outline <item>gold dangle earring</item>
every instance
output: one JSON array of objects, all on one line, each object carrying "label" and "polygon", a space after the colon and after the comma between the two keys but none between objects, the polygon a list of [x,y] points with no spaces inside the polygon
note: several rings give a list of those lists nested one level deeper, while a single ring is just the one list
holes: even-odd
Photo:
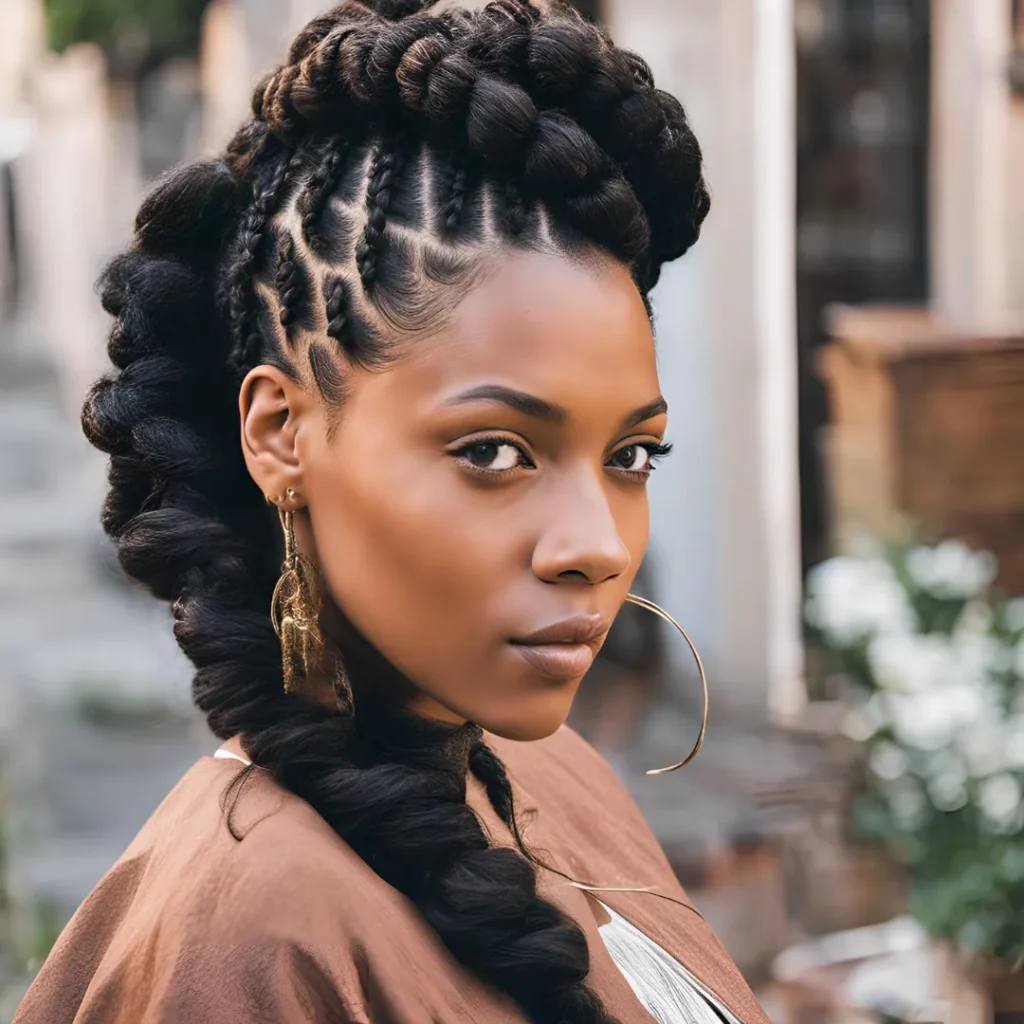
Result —
[{"label": "gold dangle earring", "polygon": [[285,551],[281,575],[274,590],[271,606],[271,616],[274,629],[281,642],[285,693],[295,693],[302,684],[322,663],[323,641],[319,628],[320,597],[316,569],[298,550],[294,530],[294,510],[280,507],[296,498],[295,491],[290,487],[283,496],[275,500],[268,497],[268,503],[276,505],[284,536]]},{"label": "gold dangle earring", "polygon": [[659,775],[674,771],[692,762],[702,747],[707,729],[709,702],[708,685],[704,667],[697,648],[686,631],[670,614],[653,602],[633,594],[628,594],[625,600],[658,616],[671,625],[682,635],[695,661],[702,687],[703,705],[701,726],[695,745],[685,759],[677,763],[661,768],[647,771],[646,775]]}]

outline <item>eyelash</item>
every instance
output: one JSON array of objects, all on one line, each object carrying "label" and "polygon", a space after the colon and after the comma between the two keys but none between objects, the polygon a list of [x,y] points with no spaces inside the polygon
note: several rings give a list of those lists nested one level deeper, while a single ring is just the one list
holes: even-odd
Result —
[{"label": "eyelash", "polygon": [[[525,468],[535,470],[536,466],[519,442],[508,436],[493,435],[479,437],[448,453],[454,458],[460,459],[466,467],[478,475],[492,480],[502,478]],[[523,463],[514,467],[497,470],[481,468],[468,462],[468,454],[475,448],[484,445],[507,446],[515,449]],[[671,443],[643,442],[624,445],[611,455],[611,459],[619,452],[631,447],[646,450],[650,461],[647,468],[643,470],[631,470],[619,468],[614,471],[641,481],[646,481],[657,467],[656,463],[671,454],[673,447]]]}]

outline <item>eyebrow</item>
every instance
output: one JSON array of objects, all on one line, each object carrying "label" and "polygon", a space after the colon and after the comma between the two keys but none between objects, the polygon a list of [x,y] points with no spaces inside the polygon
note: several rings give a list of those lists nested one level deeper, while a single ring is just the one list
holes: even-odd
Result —
[{"label": "eyebrow", "polygon": [[[458,394],[447,401],[446,405],[459,405],[479,401],[488,401],[501,403],[528,417],[556,424],[564,423],[568,418],[568,411],[563,407],[549,402],[536,396],[501,385],[482,385]],[[662,396],[628,414],[623,423],[623,429],[629,429],[657,416],[665,414],[668,410],[667,402]]]},{"label": "eyebrow", "polygon": [[657,416],[663,415],[668,412],[668,404],[664,397],[659,398],[636,410],[625,418],[623,425],[624,429],[629,429]]},{"label": "eyebrow", "polygon": [[488,401],[501,403],[528,417],[552,423],[563,423],[568,417],[567,410],[533,395],[500,385],[483,385],[463,392],[448,400],[447,405],[459,405],[477,401]]}]

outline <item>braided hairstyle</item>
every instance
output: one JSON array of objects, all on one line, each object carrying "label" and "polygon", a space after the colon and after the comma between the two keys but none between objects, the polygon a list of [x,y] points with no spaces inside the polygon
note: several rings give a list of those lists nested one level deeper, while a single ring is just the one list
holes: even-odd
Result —
[{"label": "braided hairstyle", "polygon": [[357,695],[354,707],[340,691],[336,707],[283,691],[280,649],[268,612],[281,557],[276,523],[245,467],[237,435],[237,389],[248,369],[267,363],[316,386],[331,406],[345,402],[347,365],[386,366],[393,337],[435,331],[488,266],[515,249],[586,259],[598,250],[627,266],[645,300],[663,265],[693,245],[709,206],[699,148],[678,102],[655,88],[647,65],[559,1],[496,0],[480,12],[432,11],[430,0],[347,0],[299,34],[285,64],[256,88],[252,120],[238,132],[222,159],[185,166],[160,182],[139,211],[133,246],[110,265],[102,282],[104,307],[115,319],[108,348],[116,372],[96,383],[83,409],[83,426],[91,442],[110,455],[109,491],[102,518],[126,572],[173,606],[176,639],[195,666],[193,698],[221,739],[240,734],[252,760],[309,803],[380,876],[411,899],[456,959],[538,1022],[610,1022],[609,1015],[586,985],[589,955],[581,928],[537,894],[534,864],[526,850],[494,849],[465,800],[467,770],[481,780],[494,807],[518,839],[511,789],[504,769],[477,729],[410,720]]}]

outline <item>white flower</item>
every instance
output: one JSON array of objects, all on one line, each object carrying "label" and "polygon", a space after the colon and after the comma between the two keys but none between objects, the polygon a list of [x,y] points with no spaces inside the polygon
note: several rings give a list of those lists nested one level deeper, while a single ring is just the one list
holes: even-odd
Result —
[{"label": "white flower", "polygon": [[890,634],[875,637],[869,645],[867,654],[870,668],[878,686],[883,689],[905,694],[921,693],[944,683],[950,660],[950,646],[947,638],[938,634],[919,635],[913,634]]},{"label": "white flower", "polygon": [[974,723],[985,713],[986,703],[985,694],[977,688],[960,684],[953,684],[910,695],[892,693],[886,694],[886,707],[894,730],[899,741],[909,747],[924,751],[935,751],[949,744],[957,732]]},{"label": "white flower", "polygon": [[993,671],[1002,674],[1014,672],[1018,654],[1016,646],[1011,646],[994,641],[994,646],[991,666]]},{"label": "white flower", "polygon": [[1024,769],[1024,715],[1017,714],[1004,722],[1003,763],[1005,767],[1010,768]]},{"label": "white flower", "polygon": [[965,604],[958,618],[954,628],[954,633],[959,635],[976,636],[988,634],[992,627],[994,620],[994,615],[991,605],[982,600],[971,600]]},{"label": "white flower", "polygon": [[990,635],[957,632],[950,639],[950,648],[952,659],[949,665],[949,674],[951,678],[961,682],[984,686],[989,683],[993,672],[998,670],[1000,662],[1005,662],[1005,657],[1000,642]]},{"label": "white flower", "polygon": [[974,598],[984,592],[994,580],[998,569],[997,561],[991,553],[983,551],[973,552],[960,540],[947,540],[935,547],[917,547],[908,552],[905,562],[907,572],[920,588],[940,598]]},{"label": "white flower", "polygon": [[885,781],[891,782],[905,775],[909,768],[909,760],[906,753],[898,746],[888,741],[884,741],[877,744],[872,751],[869,760],[870,768],[877,777]]},{"label": "white flower", "polygon": [[868,707],[857,707],[849,709],[844,715],[839,730],[848,738],[858,743],[864,743],[875,734],[880,724],[875,716]]},{"label": "white flower", "polygon": [[928,794],[933,804],[939,811],[952,812],[962,808],[968,803],[968,793],[965,779],[962,773],[952,768],[928,780],[927,785]]},{"label": "white flower", "polygon": [[1000,722],[990,716],[986,715],[955,734],[956,746],[962,755],[971,776],[975,778],[984,778],[1000,771],[1005,766],[1007,750],[1005,732]]},{"label": "white flower", "polygon": [[1015,648],[1013,669],[1016,676],[1020,679],[1024,680],[1024,637],[1017,644]]},{"label": "white flower", "polygon": [[997,831],[1011,830],[1017,825],[1020,818],[1022,793],[1020,784],[1014,775],[1007,773],[1001,773],[985,780],[979,785],[978,794],[979,805],[983,815],[990,827]]},{"label": "white flower", "polygon": [[1005,613],[1005,619],[1007,627],[1011,632],[1020,632],[1024,631],[1024,597],[1018,597],[1007,602]]},{"label": "white flower", "polygon": [[957,751],[951,748],[945,748],[932,753],[922,761],[927,776],[926,781],[934,780],[942,776],[954,776],[958,781],[957,785],[966,785],[968,774],[965,764]]},{"label": "white flower", "polygon": [[854,527],[845,536],[843,542],[843,550],[849,556],[858,560],[864,560],[885,559],[885,546],[875,533],[861,527]]},{"label": "white flower", "polygon": [[926,799],[917,781],[908,777],[891,787],[887,795],[890,810],[897,825],[905,831],[913,831],[921,825],[926,807]]},{"label": "white flower", "polygon": [[849,646],[879,633],[898,633],[912,631],[915,627],[915,616],[904,589],[888,562],[878,558],[867,559],[837,557],[822,563],[810,571],[807,582],[808,598],[806,612],[808,621],[822,631],[828,641],[840,646]]}]

